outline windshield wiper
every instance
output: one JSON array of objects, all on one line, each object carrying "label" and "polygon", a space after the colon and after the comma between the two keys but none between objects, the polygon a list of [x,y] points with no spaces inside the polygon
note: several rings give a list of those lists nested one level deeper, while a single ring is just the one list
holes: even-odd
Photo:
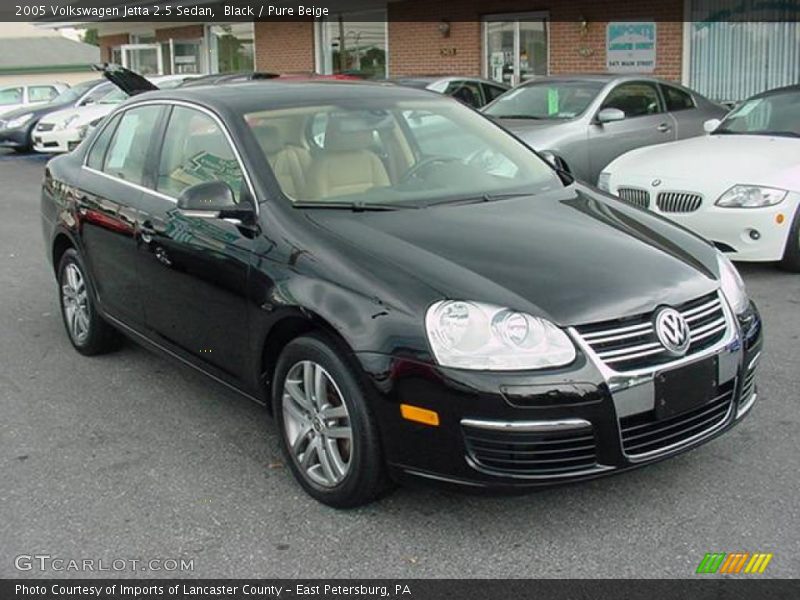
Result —
[{"label": "windshield wiper", "polygon": [[361,202],[294,202],[292,207],[304,209],[323,209],[350,210],[354,212],[381,211],[391,211],[400,210],[406,208],[418,208],[417,206],[408,204],[401,205],[397,204],[388,204]]},{"label": "windshield wiper", "polygon": [[451,204],[455,204],[459,205],[492,202],[511,198],[529,196],[534,194],[527,192],[517,192],[515,193],[491,194],[487,193],[479,196],[453,198],[426,203],[425,207]]}]

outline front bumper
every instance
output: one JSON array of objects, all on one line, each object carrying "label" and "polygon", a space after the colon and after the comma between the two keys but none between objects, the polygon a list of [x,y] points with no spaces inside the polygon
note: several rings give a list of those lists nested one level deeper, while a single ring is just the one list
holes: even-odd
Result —
[{"label": "front bumper", "polygon": [[79,145],[81,140],[79,131],[74,129],[65,129],[61,130],[40,131],[34,130],[32,137],[34,151],[45,153],[64,153],[69,152]]},{"label": "front bumper", "polygon": [[[519,489],[585,480],[642,466],[693,449],[730,429],[747,415],[757,399],[754,377],[762,346],[761,320],[754,306],[737,320],[736,330],[722,345],[703,357],[716,356],[719,384],[713,399],[701,407],[658,422],[654,416],[654,374],[632,378],[610,377],[588,352],[581,351],[571,367],[537,374],[472,372],[440,368],[405,359],[375,354],[356,355],[370,380],[386,458],[396,479],[421,478],[476,488]],[[402,419],[399,404],[410,404],[438,412],[440,426],[430,426]]]},{"label": "front bumper", "polygon": [[17,129],[0,129],[0,147],[11,148],[27,148],[30,143],[30,126]]}]

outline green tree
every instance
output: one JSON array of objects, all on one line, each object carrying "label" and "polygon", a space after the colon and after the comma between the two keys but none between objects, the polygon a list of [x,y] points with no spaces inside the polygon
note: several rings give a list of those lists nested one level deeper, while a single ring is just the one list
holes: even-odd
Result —
[{"label": "green tree", "polygon": [[95,28],[90,28],[85,30],[81,37],[81,41],[88,44],[99,46],[99,41],[98,30]]}]

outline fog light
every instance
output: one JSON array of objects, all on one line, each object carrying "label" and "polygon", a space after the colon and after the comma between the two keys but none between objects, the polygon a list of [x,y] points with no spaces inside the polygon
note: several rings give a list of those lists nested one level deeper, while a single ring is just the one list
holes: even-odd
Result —
[{"label": "fog light", "polygon": [[759,231],[752,229],[750,230],[749,231],[749,236],[752,240],[756,241],[760,239],[761,235]]},{"label": "fog light", "polygon": [[439,416],[437,412],[427,409],[406,404],[401,404],[400,407],[401,411],[401,415],[404,419],[428,425],[435,426],[439,426]]}]

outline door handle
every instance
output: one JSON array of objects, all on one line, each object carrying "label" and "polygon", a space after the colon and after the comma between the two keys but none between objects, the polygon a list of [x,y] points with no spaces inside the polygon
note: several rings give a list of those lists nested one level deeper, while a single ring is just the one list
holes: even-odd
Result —
[{"label": "door handle", "polygon": [[667,123],[663,123],[657,126],[657,130],[660,132],[667,132],[671,130],[671,128]]},{"label": "door handle", "polygon": [[143,242],[148,244],[152,241],[152,237],[156,235],[156,231],[151,222],[148,220],[142,223],[140,227],[140,237]]}]

